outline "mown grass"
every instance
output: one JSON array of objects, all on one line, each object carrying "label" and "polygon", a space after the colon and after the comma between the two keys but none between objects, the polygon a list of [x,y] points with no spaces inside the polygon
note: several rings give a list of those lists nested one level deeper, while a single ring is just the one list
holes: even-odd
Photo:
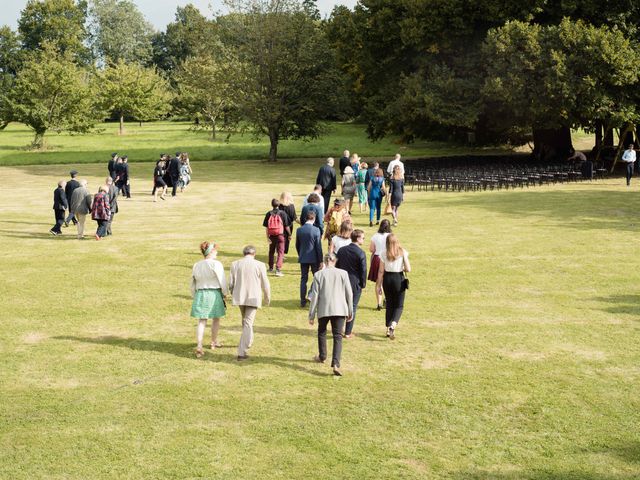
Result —
[{"label": "mown grass", "polygon": [[[26,149],[33,139],[33,132],[22,124],[10,124],[6,130],[0,132],[0,165],[73,164],[107,162],[113,152],[128,155],[130,162],[149,162],[157,160],[160,153],[172,154],[177,151],[188,151],[194,161],[208,160],[268,159],[269,143],[266,137],[257,140],[250,134],[233,133],[227,140],[227,133],[219,132],[216,141],[211,141],[207,132],[190,130],[190,124],[183,122],[155,122],[140,126],[136,123],[126,124],[125,135],[118,135],[118,125],[113,123],[100,124],[100,132],[84,135],[57,134],[51,131],[46,137],[47,147],[43,152]],[[401,144],[396,138],[388,138],[373,143],[367,138],[364,125],[334,122],[326,125],[327,134],[313,141],[283,140],[279,146],[279,158],[316,158],[332,156],[338,158],[344,149],[349,149],[365,158],[389,158],[398,152],[408,157],[469,153],[469,146],[438,142],[417,142],[409,145]],[[476,148],[472,151],[482,154],[506,151],[501,149]]]},{"label": "mown grass", "polygon": [[[195,166],[194,183],[187,192],[165,202],[151,203],[148,164],[132,164],[133,199],[124,201],[114,223],[114,236],[102,242],[76,240],[70,227],[57,239],[46,233],[52,224],[51,197],[57,179],[66,176],[69,165],[2,167],[0,172],[10,185],[0,190],[0,427],[0,469],[2,478],[241,478],[568,479],[634,479],[640,477],[640,400],[640,300],[636,245],[639,231],[637,183],[629,190],[619,180],[483,193],[408,192],[396,231],[412,259],[411,289],[395,343],[384,338],[383,313],[377,312],[371,283],[363,294],[354,340],[344,343],[342,379],[332,377],[328,368],[310,362],[317,348],[314,330],[308,326],[305,312],[297,307],[298,269],[292,253],[286,261],[283,278],[272,278],[273,304],[258,313],[252,359],[239,365],[234,358],[241,329],[238,310],[230,308],[220,333],[225,347],[198,360],[193,357],[195,326],[190,318],[189,275],[202,239],[220,242],[220,258],[227,269],[246,243],[255,243],[264,261],[266,250],[261,220],[271,198],[286,189],[294,193],[297,206],[313,182],[320,160],[291,159],[272,165],[257,161],[200,162]],[[78,166],[94,191],[107,170],[103,164]],[[356,213],[354,222],[372,236],[366,218]]]}]

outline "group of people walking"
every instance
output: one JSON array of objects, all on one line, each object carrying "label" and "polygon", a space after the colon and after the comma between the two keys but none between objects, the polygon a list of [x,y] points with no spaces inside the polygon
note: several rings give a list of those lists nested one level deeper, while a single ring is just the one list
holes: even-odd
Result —
[{"label": "group of people walking", "polygon": [[[318,354],[313,359],[323,364],[327,359],[327,326],[331,324],[333,343],[331,367],[335,375],[341,375],[340,364],[343,338],[352,338],[360,298],[368,280],[374,282],[377,310],[385,309],[385,335],[393,341],[403,311],[405,294],[409,283],[406,275],[411,269],[408,251],[401,246],[398,238],[391,230],[391,221],[380,218],[378,202],[378,229],[369,242],[371,257],[369,270],[364,250],[365,232],[354,227],[351,209],[353,198],[359,193],[360,185],[368,191],[365,206],[376,209],[376,192],[386,191],[384,174],[376,162],[372,171],[356,154],[350,156],[347,150],[340,163],[345,166],[342,177],[342,198],[336,198],[331,209],[329,203],[336,186],[333,159],[329,159],[318,175],[315,189],[305,197],[299,219],[289,191],[272,200],[263,222],[269,251],[268,266],[255,259],[255,246],[244,247],[242,259],[232,263],[227,282],[222,264],[216,259],[217,247],[214,242],[204,242],[199,246],[204,258],[193,266],[191,287],[194,296],[191,315],[198,320],[196,357],[204,355],[203,340],[207,322],[211,318],[211,349],[217,349],[220,318],[226,314],[225,296],[230,295],[234,305],[240,308],[243,329],[237,352],[238,362],[248,358],[248,351],[253,343],[253,325],[257,309],[271,301],[271,290],[268,275],[283,276],[282,267],[294,233],[297,258],[300,268],[299,306],[308,310],[309,323],[313,325],[318,318]],[[396,208],[393,218],[397,225],[397,208],[402,203],[404,191],[403,166],[398,154],[390,166],[389,193]],[[363,182],[352,180],[355,165]],[[308,289],[310,271],[314,277]],[[324,240],[327,246],[326,255],[323,248]],[[393,201],[394,192],[400,198]]]},{"label": "group of people walking", "polygon": [[153,185],[152,194],[154,198],[153,201],[156,202],[158,190],[162,191],[160,197],[164,201],[169,186],[173,189],[171,195],[175,197],[178,187],[182,193],[191,182],[192,170],[188,153],[184,152],[176,152],[175,157],[162,153],[159,159],[156,163],[153,173]]},{"label": "group of people walking", "polygon": [[54,191],[54,196],[53,208],[56,222],[49,232],[55,236],[62,234],[62,227],[68,227],[71,222],[77,227],[77,239],[83,239],[86,217],[90,214],[92,219],[97,222],[97,228],[94,239],[99,240],[108,235],[112,234],[112,222],[118,210],[118,196],[120,189],[115,185],[114,180],[111,176],[107,177],[104,184],[100,185],[95,196],[89,192],[87,179],[77,180],[78,171],[71,169],[70,174],[70,181],[60,180],[57,187]]}]

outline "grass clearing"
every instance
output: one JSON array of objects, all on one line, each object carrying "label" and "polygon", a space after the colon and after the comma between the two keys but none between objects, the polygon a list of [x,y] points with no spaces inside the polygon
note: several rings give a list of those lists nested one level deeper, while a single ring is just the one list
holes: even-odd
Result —
[{"label": "grass clearing", "polygon": [[[395,343],[385,339],[383,314],[376,311],[372,284],[364,291],[353,340],[344,342],[342,379],[331,377],[329,368],[310,361],[317,348],[315,335],[297,301],[299,270],[292,252],[285,263],[283,278],[272,278],[273,305],[258,312],[251,360],[238,364],[234,358],[240,333],[240,312],[230,306],[220,332],[224,348],[194,359],[195,325],[190,316],[189,276],[203,239],[217,240],[226,272],[246,243],[256,243],[260,260],[267,260],[261,221],[271,198],[286,188],[293,192],[297,207],[311,187],[321,160],[287,159],[275,165],[253,160],[198,162],[190,190],[165,202],[151,203],[150,164],[132,163],[132,199],[123,201],[113,226],[114,236],[104,241],[76,240],[71,226],[55,239],[47,233],[53,222],[52,194],[56,181],[67,176],[69,165],[0,167],[0,171],[14,186],[0,190],[0,393],[0,469],[2,478],[256,478],[549,479],[628,480],[640,477],[640,368],[640,282],[635,247],[639,231],[637,182],[629,190],[620,179],[518,190],[475,193],[408,192],[396,231],[412,259],[411,289]],[[80,165],[80,174],[94,191],[107,171],[105,163]],[[368,218],[355,213],[356,225],[368,225]],[[374,231],[366,226],[366,242]]]}]

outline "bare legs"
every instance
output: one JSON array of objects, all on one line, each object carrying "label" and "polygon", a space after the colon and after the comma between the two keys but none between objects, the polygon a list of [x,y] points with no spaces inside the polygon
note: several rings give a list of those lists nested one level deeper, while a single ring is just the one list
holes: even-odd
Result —
[{"label": "bare legs", "polygon": [[[207,322],[206,318],[198,320],[197,333],[197,341],[196,356],[200,358],[203,354],[203,349],[202,345]],[[211,328],[211,348],[213,349],[216,347],[222,346],[217,341],[220,322],[220,318],[213,318]]]}]

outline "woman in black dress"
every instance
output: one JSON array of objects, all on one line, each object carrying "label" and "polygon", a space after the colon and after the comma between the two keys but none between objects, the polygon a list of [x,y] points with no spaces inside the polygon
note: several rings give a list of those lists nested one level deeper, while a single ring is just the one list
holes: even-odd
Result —
[{"label": "woman in black dress", "polygon": [[393,170],[392,175],[389,181],[390,187],[390,203],[392,207],[392,214],[394,219],[393,226],[397,225],[398,221],[398,209],[401,204],[403,200],[404,192],[404,180],[399,166],[395,166]]}]

